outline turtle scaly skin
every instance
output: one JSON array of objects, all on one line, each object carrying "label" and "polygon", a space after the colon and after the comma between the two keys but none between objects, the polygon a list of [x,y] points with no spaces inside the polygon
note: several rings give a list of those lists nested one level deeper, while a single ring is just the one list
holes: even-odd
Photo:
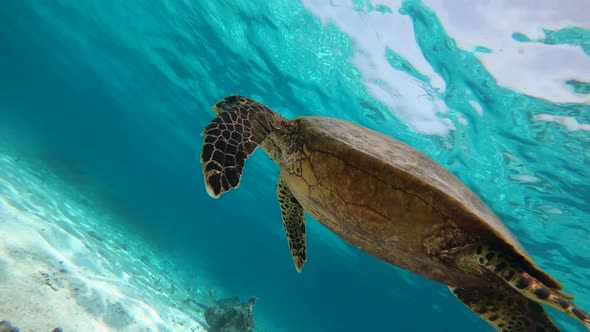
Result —
[{"label": "turtle scaly skin", "polygon": [[205,138],[201,158],[208,193],[215,198],[238,186],[246,158],[259,146],[280,166],[277,193],[289,246],[296,269],[301,272],[307,258],[306,252],[305,211],[341,238],[369,254],[389,263],[445,284],[468,307],[499,331],[559,331],[547,316],[541,304],[547,304],[567,314],[590,328],[590,317],[573,303],[570,298],[558,291],[563,287],[535,264],[512,234],[483,202],[455,177],[428,157],[405,144],[387,136],[349,122],[325,117],[303,117],[287,120],[260,103],[234,94],[218,102],[213,108],[217,116],[203,131]]}]

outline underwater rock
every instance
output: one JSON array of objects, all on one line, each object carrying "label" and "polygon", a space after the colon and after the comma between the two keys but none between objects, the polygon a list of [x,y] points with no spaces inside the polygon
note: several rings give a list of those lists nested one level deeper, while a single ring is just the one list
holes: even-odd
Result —
[{"label": "underwater rock", "polygon": [[247,303],[241,303],[238,297],[229,298],[218,300],[214,306],[208,308],[205,312],[205,318],[207,323],[210,327],[209,332],[253,332],[255,324],[253,308],[258,298],[254,297],[250,298]]},{"label": "underwater rock", "polygon": [[5,320],[4,320],[0,322],[0,332],[19,332],[19,329],[11,324],[9,321]]},{"label": "underwater rock", "polygon": [[[2,321],[0,321],[0,332],[20,332],[19,328],[16,327],[11,324],[10,321],[4,320]],[[64,332],[62,328],[58,327],[54,329],[53,328],[52,332]]]}]

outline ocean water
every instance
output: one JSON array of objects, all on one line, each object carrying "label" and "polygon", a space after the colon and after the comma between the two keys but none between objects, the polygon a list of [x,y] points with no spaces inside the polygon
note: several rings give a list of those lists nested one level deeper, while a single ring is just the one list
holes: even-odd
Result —
[{"label": "ocean water", "polygon": [[[0,320],[7,319],[27,330],[45,331],[61,325],[65,330],[124,331],[146,330],[195,331],[206,329],[201,304],[226,296],[258,297],[255,312],[258,331],[492,331],[490,327],[456,300],[444,286],[386,264],[349,246],[313,220],[308,219],[308,261],[302,274],[295,272],[283,233],[275,191],[278,167],[260,151],[248,160],[240,188],[214,201],[206,195],[199,159],[202,130],[214,115],[208,107],[229,94],[238,93],[261,101],[286,117],[322,115],[346,119],[393,136],[426,153],[466,183],[500,217],[542,268],[561,281],[580,307],[590,310],[590,24],[588,1],[413,1],[276,0],[270,1],[114,0],[5,0],[0,9]],[[550,315],[564,331],[584,331],[583,326],[549,308]]]}]

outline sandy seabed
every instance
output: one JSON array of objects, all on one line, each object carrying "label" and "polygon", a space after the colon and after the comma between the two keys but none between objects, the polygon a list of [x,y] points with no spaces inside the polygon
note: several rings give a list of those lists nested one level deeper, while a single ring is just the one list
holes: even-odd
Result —
[{"label": "sandy seabed", "polygon": [[202,312],[190,306],[188,299],[195,296],[192,287],[182,287],[183,282],[173,272],[175,268],[171,261],[154,253],[145,241],[126,230],[104,211],[85,205],[84,195],[62,181],[40,165],[32,165],[7,152],[0,149],[0,321],[7,320],[22,331],[52,331],[59,326],[64,332],[75,331],[205,331]]}]

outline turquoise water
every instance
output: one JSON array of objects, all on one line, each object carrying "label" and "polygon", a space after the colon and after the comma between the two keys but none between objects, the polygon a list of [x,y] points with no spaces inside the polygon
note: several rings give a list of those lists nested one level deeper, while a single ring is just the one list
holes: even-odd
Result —
[{"label": "turquoise water", "polygon": [[[453,297],[444,286],[387,265],[348,246],[315,222],[309,222],[308,261],[302,275],[294,271],[283,232],[274,191],[278,169],[261,151],[249,159],[240,189],[214,201],[205,192],[199,160],[202,128],[213,118],[209,106],[228,94],[237,93],[260,100],[285,116],[326,115],[350,120],[398,138],[432,157],[461,179],[499,215],[540,266],[561,281],[580,307],[590,309],[590,184],[589,21],[576,14],[585,6],[582,0],[560,8],[564,15],[547,26],[538,22],[539,35],[517,19],[523,8],[494,17],[493,7],[458,5],[447,8],[434,2],[372,3],[365,1],[197,1],[140,1],[8,0],[0,8],[0,137],[28,158],[42,161],[61,177],[84,191],[94,191],[114,213],[126,215],[124,223],[161,251],[174,253],[180,265],[198,270],[201,277],[228,295],[258,296],[256,311],[260,331],[486,331],[491,329]],[[551,315],[565,331],[583,331],[579,325],[552,311]],[[508,23],[495,25],[475,18],[486,13],[490,20],[506,17]],[[532,22],[541,15],[544,4],[530,13]]]}]

